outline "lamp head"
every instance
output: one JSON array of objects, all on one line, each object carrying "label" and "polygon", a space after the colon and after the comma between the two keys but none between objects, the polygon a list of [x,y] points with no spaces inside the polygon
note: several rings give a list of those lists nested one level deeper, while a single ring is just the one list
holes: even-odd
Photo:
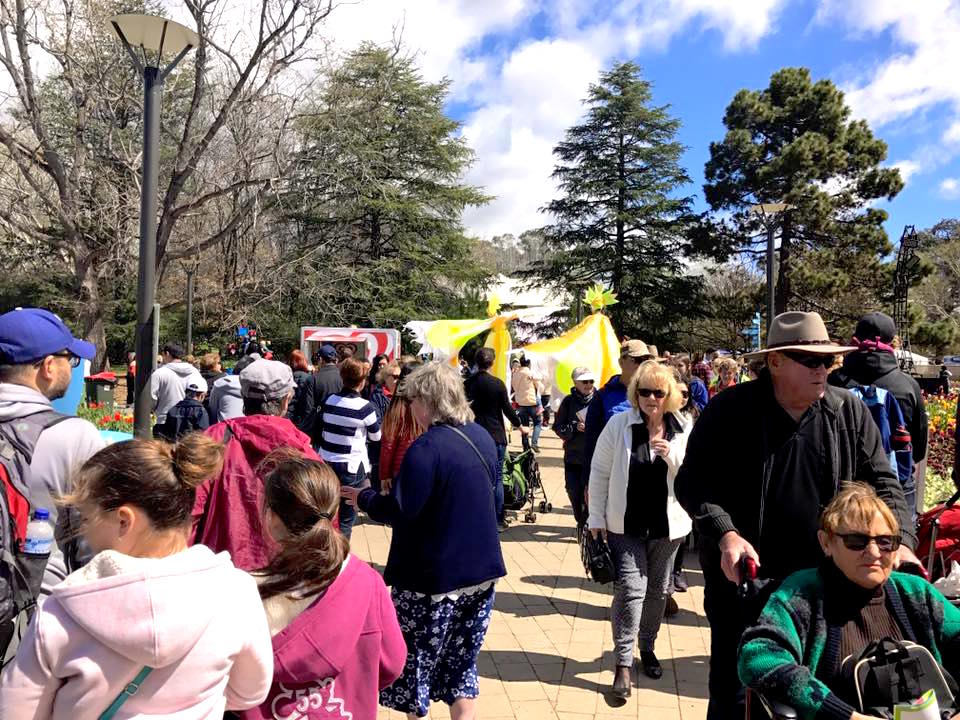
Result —
[{"label": "lamp head", "polygon": [[165,54],[176,55],[191,47],[196,48],[199,44],[199,37],[197,33],[181,24],[160,16],[137,14],[121,14],[110,18],[110,26],[116,36],[132,48],[140,47],[147,51],[157,54],[158,63],[161,56]]}]

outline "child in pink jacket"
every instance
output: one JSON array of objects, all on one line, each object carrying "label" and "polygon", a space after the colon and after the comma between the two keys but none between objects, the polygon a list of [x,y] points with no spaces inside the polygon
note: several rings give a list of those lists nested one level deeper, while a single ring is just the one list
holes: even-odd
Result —
[{"label": "child in pink jacket", "polygon": [[244,710],[264,702],[274,669],[269,632],[254,580],[233,566],[227,553],[215,554],[204,546],[187,547],[196,487],[222,465],[222,445],[198,433],[185,436],[176,447],[159,440],[135,440],[109,446],[89,459],[75,479],[75,494],[65,501],[79,510],[84,519],[84,536],[97,554],[87,566],[69,575],[52,593],[34,617],[14,659],[0,675],[0,717],[4,720],[95,720],[114,703],[134,679],[147,673],[133,694],[127,694],[114,719],[159,717],[192,720],[221,718],[226,709]]},{"label": "child in pink jacket", "polygon": [[265,476],[264,499],[265,528],[280,548],[266,568],[256,573],[273,639],[274,667],[273,685],[265,704],[243,714],[244,720],[275,719],[285,720],[376,719],[379,691],[400,676],[408,653],[390,596],[380,575],[360,559],[349,554],[349,541],[332,526],[340,503],[339,480],[329,466],[282,449],[269,456],[265,462],[273,466]]}]

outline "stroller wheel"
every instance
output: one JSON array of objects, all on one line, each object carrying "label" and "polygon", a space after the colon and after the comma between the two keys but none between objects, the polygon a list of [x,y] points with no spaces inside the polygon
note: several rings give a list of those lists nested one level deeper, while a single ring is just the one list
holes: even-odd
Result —
[{"label": "stroller wheel", "polygon": [[539,505],[539,509],[541,513],[543,513],[547,512],[547,505],[545,501],[540,501]]},{"label": "stroller wheel", "polygon": [[524,520],[525,523],[534,523],[536,520],[536,514],[528,511],[525,515]]},{"label": "stroller wheel", "polygon": [[546,504],[546,512],[552,512],[553,508],[552,504],[548,502]]}]

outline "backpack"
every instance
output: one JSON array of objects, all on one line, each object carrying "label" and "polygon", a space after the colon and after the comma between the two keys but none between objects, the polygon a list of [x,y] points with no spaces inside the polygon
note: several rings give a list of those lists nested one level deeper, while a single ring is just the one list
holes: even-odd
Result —
[{"label": "backpack", "polygon": [[894,395],[886,389],[873,385],[863,386],[859,385],[848,389],[867,406],[880,433],[884,451],[890,462],[892,469],[902,484],[909,480],[912,472],[912,467],[902,473],[896,454],[911,450],[911,436],[907,429],[899,403]]},{"label": "backpack", "polygon": [[70,417],[51,410],[44,410],[39,412],[0,423],[0,534],[0,659],[4,665],[11,659],[19,643],[19,639],[33,615],[49,555],[32,555],[24,552],[27,526],[34,509],[30,503],[31,470],[30,466],[38,439],[44,431]]},{"label": "backpack", "polygon": [[519,510],[528,502],[527,489],[528,482],[525,467],[530,458],[530,450],[523,453],[517,454],[507,453],[504,460],[502,476],[504,491],[504,507],[511,510]]},{"label": "backpack", "polygon": [[953,717],[957,687],[955,681],[940,665],[927,648],[906,640],[901,641],[888,637],[869,643],[857,656],[851,655],[842,661],[840,675],[854,686],[860,712],[876,717],[893,718],[896,704],[906,704],[919,698],[927,691],[934,689],[938,705],[945,717]]}]

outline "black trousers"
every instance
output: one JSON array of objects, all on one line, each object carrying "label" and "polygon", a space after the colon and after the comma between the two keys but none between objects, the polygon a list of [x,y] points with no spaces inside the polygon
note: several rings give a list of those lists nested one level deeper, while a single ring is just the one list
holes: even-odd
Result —
[{"label": "black trousers", "polygon": [[720,567],[717,551],[715,547],[705,549],[701,547],[700,558],[705,584],[704,607],[711,630],[709,685],[710,698],[706,720],[732,720],[744,717],[744,695],[737,671],[737,657],[740,640],[747,623],[747,609],[738,596],[737,587],[726,578]]}]

